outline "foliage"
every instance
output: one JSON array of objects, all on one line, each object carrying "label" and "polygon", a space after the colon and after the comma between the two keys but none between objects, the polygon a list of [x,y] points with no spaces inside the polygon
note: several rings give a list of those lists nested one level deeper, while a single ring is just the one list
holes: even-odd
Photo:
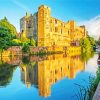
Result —
[{"label": "foliage", "polygon": [[41,49],[36,55],[42,56],[46,54],[46,51],[43,49]]},{"label": "foliage", "polygon": [[0,26],[5,27],[10,30],[10,32],[13,36],[14,38],[17,34],[17,32],[15,27],[11,24],[9,22],[6,17],[0,21]]},{"label": "foliage", "polygon": [[5,86],[9,84],[12,79],[13,73],[16,67],[8,64],[6,63],[4,64],[0,64],[0,86]]},{"label": "foliage", "polygon": [[30,42],[30,38],[29,40],[26,36],[26,34],[27,33],[23,32],[21,38],[22,45],[27,44],[31,43]]},{"label": "foliage", "polygon": [[22,34],[21,39],[22,45],[27,44],[31,46],[36,46],[36,42],[35,42],[34,38],[28,39],[30,38],[27,38],[25,30]]},{"label": "foliage", "polygon": [[22,45],[22,42],[18,39],[13,39],[11,42],[12,46],[18,46]]},{"label": "foliage", "polygon": [[12,45],[12,39],[16,38],[17,31],[16,30],[14,26],[9,23],[6,17],[4,19],[0,20],[0,48],[2,53],[3,49],[7,49],[8,47]]},{"label": "foliage", "polygon": [[2,53],[3,49],[6,49],[10,46],[18,46],[23,45],[23,46],[27,44],[28,45],[35,46],[36,44],[35,40],[33,39],[35,38],[28,39],[30,38],[27,38],[25,30],[22,34],[21,39],[18,39],[17,36],[17,32],[15,27],[11,24],[9,22],[6,17],[4,19],[0,20],[0,49],[2,50],[0,50]]},{"label": "foliage", "polygon": [[22,59],[23,64],[25,64],[25,65],[30,63],[30,57],[28,56],[23,56]]},{"label": "foliage", "polygon": [[28,44],[24,44],[23,49],[22,47],[22,52],[27,53],[31,52],[30,51],[29,45]]},{"label": "foliage", "polygon": [[[75,83],[76,86],[78,86],[79,92],[76,94],[75,92],[75,96],[76,96],[78,100],[92,100],[93,98],[93,96],[95,92],[100,81],[100,69],[99,67],[96,73],[96,77],[92,76],[94,75],[89,76],[89,85],[87,86],[83,86],[79,84],[77,84]],[[82,81],[87,82],[85,80]]]},{"label": "foliage", "polygon": [[6,48],[10,45],[12,37],[12,34],[10,34],[10,30],[4,27],[0,27],[0,47],[3,51],[3,49],[8,49]]},{"label": "foliage", "polygon": [[92,100],[92,98],[95,92],[98,85],[100,81],[100,69],[99,67],[96,73],[96,78],[92,78],[91,85],[89,91],[88,95],[89,93],[89,97],[90,99],[88,100]]},{"label": "foliage", "polygon": [[82,51],[83,53],[88,52],[89,52],[93,51],[95,44],[94,38],[89,36],[85,38],[80,40],[80,46],[82,47]]},{"label": "foliage", "polygon": [[82,51],[81,55],[80,55],[82,60],[87,62],[88,60],[94,56],[94,52],[93,51],[91,52],[85,52],[83,53]]},{"label": "foliage", "polygon": [[33,37],[30,41],[29,45],[30,43],[30,45],[35,47],[36,46],[36,42]]},{"label": "foliage", "polygon": [[90,43],[93,47],[95,45],[95,41],[93,37],[88,36],[88,38],[90,42]]}]

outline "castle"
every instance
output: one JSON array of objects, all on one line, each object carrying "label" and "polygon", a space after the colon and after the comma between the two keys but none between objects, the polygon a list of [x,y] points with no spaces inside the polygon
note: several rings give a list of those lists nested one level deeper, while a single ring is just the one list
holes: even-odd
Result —
[{"label": "castle", "polygon": [[26,13],[26,16],[20,19],[20,28],[21,36],[24,32],[28,38],[30,38],[34,37],[34,38],[37,42],[37,46],[42,47],[50,47],[55,50],[56,49],[60,51],[61,51],[65,48],[71,46],[79,46],[79,40],[82,38],[86,38],[86,31],[85,26],[77,26],[75,21],[71,20],[72,21],[64,22],[62,21],[52,17],[51,14],[51,10],[48,6],[42,5],[38,8],[38,13],[37,11],[34,15]]}]

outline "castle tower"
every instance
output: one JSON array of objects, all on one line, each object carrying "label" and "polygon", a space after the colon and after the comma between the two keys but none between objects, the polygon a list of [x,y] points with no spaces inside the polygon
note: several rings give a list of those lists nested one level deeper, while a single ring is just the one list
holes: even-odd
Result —
[{"label": "castle tower", "polygon": [[50,12],[51,12],[49,7],[48,7],[44,5],[43,5],[39,7],[38,10],[38,46],[48,46],[49,45],[48,41],[49,43],[49,38],[50,32],[49,34],[50,27],[49,29],[50,23],[49,25],[50,16]]}]

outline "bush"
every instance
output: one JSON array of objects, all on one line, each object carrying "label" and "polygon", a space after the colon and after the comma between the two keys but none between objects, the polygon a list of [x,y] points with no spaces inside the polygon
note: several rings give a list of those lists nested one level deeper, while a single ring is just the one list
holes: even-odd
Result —
[{"label": "bush", "polygon": [[82,49],[82,51],[83,53],[88,52],[90,52],[94,50],[95,42],[93,38],[88,36],[89,37],[84,38],[86,39],[81,39],[80,41],[80,45]]},{"label": "bush", "polygon": [[28,44],[24,44],[23,49],[22,47],[22,52],[27,53],[31,52],[30,51],[29,45]]}]

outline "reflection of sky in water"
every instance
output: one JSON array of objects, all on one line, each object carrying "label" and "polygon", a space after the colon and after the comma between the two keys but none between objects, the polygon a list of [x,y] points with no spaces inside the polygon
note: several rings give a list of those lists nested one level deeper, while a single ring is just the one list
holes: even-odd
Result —
[{"label": "reflection of sky in water", "polygon": [[21,82],[20,69],[19,67],[16,69],[13,75],[13,78],[11,82],[8,86],[4,87],[1,87],[0,90],[0,100],[46,100],[44,99],[49,100],[77,100],[77,98],[73,95],[78,92],[78,88],[75,84],[75,83],[79,84],[83,86],[87,86],[88,84],[89,76],[91,73],[95,74],[97,66],[97,61],[98,55],[95,55],[94,57],[89,60],[85,69],[85,73],[83,70],[83,72],[79,72],[77,73],[75,78],[71,79],[69,79],[66,77],[63,79],[57,82],[51,86],[51,96],[46,97],[46,98],[39,96],[39,92],[38,89],[33,86],[28,89],[25,84],[24,84]]},{"label": "reflection of sky in water", "polygon": [[97,58],[98,60],[98,55],[94,55],[94,57],[89,60],[86,65],[85,71],[88,72],[95,74],[98,67]]}]

